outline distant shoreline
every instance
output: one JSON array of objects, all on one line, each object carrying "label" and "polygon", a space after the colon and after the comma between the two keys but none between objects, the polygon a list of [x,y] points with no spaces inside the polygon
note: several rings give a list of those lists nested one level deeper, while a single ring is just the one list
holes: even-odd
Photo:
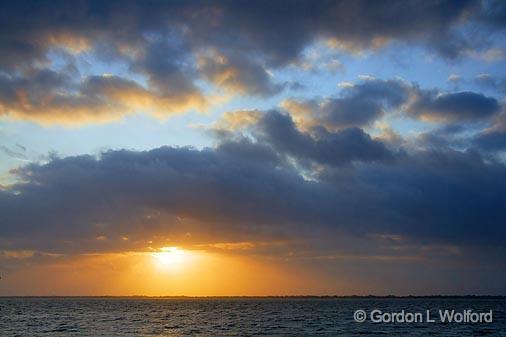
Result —
[{"label": "distant shoreline", "polygon": [[330,295],[318,296],[314,295],[272,296],[146,296],[142,295],[122,296],[111,296],[75,295],[68,296],[64,295],[49,295],[43,296],[31,295],[15,295],[11,296],[0,296],[0,299],[19,298],[75,298],[118,299],[157,299],[188,300],[201,299],[205,300],[236,299],[506,299],[506,295],[436,295],[418,296],[414,295],[402,296],[388,295],[384,296],[372,295],[350,295],[346,296]]}]

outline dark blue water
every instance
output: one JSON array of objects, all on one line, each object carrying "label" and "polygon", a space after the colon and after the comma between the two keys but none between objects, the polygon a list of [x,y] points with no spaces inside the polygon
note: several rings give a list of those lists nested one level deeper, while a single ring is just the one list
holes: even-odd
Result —
[{"label": "dark blue water", "polygon": [[[115,298],[0,298],[0,336],[189,336],[506,336],[506,300],[502,299],[299,299],[295,298],[285,299],[261,298],[257,299],[149,299]],[[430,311],[436,322],[400,323],[372,323],[368,314],[375,308],[383,313],[401,312],[423,312]],[[439,323],[438,309],[459,311],[468,310],[475,312],[493,312],[493,323]],[[354,311],[363,309],[368,316],[364,323],[354,322]]]}]

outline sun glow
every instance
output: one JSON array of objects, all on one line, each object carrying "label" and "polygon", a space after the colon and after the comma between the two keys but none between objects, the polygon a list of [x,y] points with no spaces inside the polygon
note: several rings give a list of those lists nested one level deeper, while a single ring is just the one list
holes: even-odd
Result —
[{"label": "sun glow", "polygon": [[185,264],[189,262],[190,257],[189,253],[177,247],[164,247],[160,249],[160,251],[152,254],[155,259],[157,266],[161,268],[168,269],[178,269],[185,265]]}]

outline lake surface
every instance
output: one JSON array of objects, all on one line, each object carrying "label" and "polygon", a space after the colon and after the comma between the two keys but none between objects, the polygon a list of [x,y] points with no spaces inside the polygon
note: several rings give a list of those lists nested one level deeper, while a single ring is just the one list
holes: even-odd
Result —
[{"label": "lake surface", "polygon": [[[352,299],[250,298],[204,299],[86,298],[0,298],[0,336],[124,336],[308,336],[506,336],[506,299]],[[434,322],[402,323],[372,323],[370,313],[374,310],[380,310],[382,314],[400,312],[425,313],[428,309]],[[441,323],[438,311],[446,309],[461,312],[468,309],[475,313],[493,311],[493,323]],[[365,310],[367,320],[361,323],[354,321],[355,310]]]}]

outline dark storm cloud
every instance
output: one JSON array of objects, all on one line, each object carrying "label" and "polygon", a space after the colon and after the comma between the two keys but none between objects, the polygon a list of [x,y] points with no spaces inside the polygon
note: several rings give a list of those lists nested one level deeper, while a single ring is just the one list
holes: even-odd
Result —
[{"label": "dark storm cloud", "polygon": [[[315,130],[315,134],[308,134],[297,129],[289,116],[272,111],[266,113],[251,129],[249,138],[239,136],[223,138],[216,147],[201,150],[165,147],[143,152],[122,150],[105,152],[98,156],[53,157],[45,164],[30,164],[13,171],[19,182],[0,191],[0,232],[2,249],[31,249],[56,252],[111,251],[165,245],[189,234],[198,243],[228,242],[261,241],[296,241],[308,245],[308,251],[328,248],[311,244],[335,237],[355,237],[370,241],[371,236],[394,237],[402,244],[456,245],[460,247],[504,246],[506,210],[506,168],[503,163],[472,150],[458,151],[448,148],[425,150],[413,149],[400,155],[392,154],[383,144],[356,128],[347,129],[334,133]],[[321,165],[307,177],[294,165],[293,159]]]},{"label": "dark storm cloud", "polygon": [[486,150],[491,151],[502,151],[506,150],[506,130],[496,130],[488,132],[484,132],[476,136],[474,140],[475,144],[479,147]]},{"label": "dark storm cloud", "polygon": [[[141,244],[144,249],[155,236],[167,237],[186,232],[203,236],[207,232],[220,232],[220,240],[260,237],[263,231],[272,235],[276,232],[290,231],[290,222],[308,221],[316,213],[307,209],[303,212],[301,207],[309,202],[317,210],[317,203],[305,199],[307,195],[326,195],[326,191],[312,183],[306,182],[292,170],[284,169],[279,165],[275,155],[268,148],[240,142],[233,144],[223,144],[216,150],[209,149],[201,151],[184,148],[161,148],[146,152],[118,151],[103,153],[99,159],[89,156],[55,159],[45,165],[30,165],[18,171],[19,176],[26,181],[0,193],[2,245],[5,249],[25,244],[35,246],[40,249],[85,249],[94,249],[102,243],[97,237],[102,236],[109,238],[116,246]],[[120,241],[123,236],[129,236],[129,242]]]},{"label": "dark storm cloud", "polygon": [[484,22],[490,25],[495,26],[502,27],[506,26],[506,5],[504,1],[498,0],[492,0],[488,1],[484,1],[482,4],[482,10],[480,14],[480,19]]},{"label": "dark storm cloud", "polygon": [[311,160],[321,164],[334,165],[341,165],[348,164],[354,161],[370,162],[377,161],[385,161],[393,159],[394,155],[386,147],[383,143],[372,139],[369,135],[359,128],[351,128],[345,129],[335,132],[329,132],[322,128],[319,129],[312,135],[302,132],[298,130],[290,115],[282,114],[276,111],[270,111],[265,114],[258,123],[258,130],[261,135],[260,138],[273,146],[279,152],[288,154],[296,158]]},{"label": "dark storm cloud", "polygon": [[487,119],[493,116],[500,111],[500,107],[499,103],[495,98],[486,96],[482,94],[473,92],[442,93],[435,90],[419,90],[416,94],[416,98],[410,105],[408,111],[413,116],[427,120],[432,121],[454,122],[455,121],[477,121]]},{"label": "dark storm cloud", "polygon": [[464,133],[470,129],[462,125],[454,124],[449,124],[423,133],[416,138],[417,145],[422,146],[425,148],[430,148],[434,149],[441,148],[466,149],[469,145],[469,140]]},{"label": "dark storm cloud", "polygon": [[[494,237],[505,233],[504,221],[506,217],[506,190],[504,186],[506,179],[506,169],[504,165],[496,162],[489,164],[478,153],[471,151],[462,152],[451,150],[438,151],[430,150],[408,158],[394,166],[388,167],[365,168],[361,173],[364,180],[372,184],[386,196],[385,211],[394,213],[397,225],[401,225],[412,235],[421,240],[440,240],[448,242],[465,242],[477,245],[494,242],[504,246],[504,238]],[[437,239],[433,236],[437,233]]]}]

